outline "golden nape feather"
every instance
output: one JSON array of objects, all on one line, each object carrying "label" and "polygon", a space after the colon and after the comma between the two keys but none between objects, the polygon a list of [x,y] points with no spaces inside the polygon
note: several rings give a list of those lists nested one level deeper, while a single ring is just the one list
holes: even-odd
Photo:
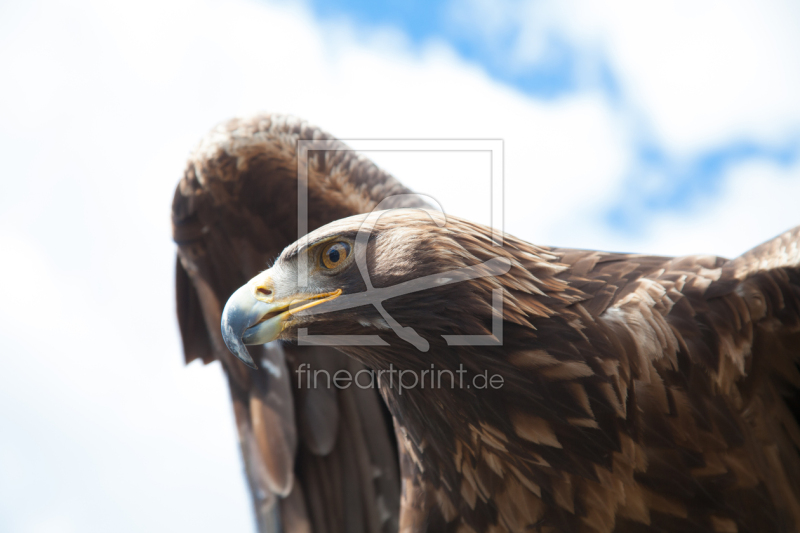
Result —
[{"label": "golden nape feather", "polygon": [[[708,256],[672,258],[534,246],[507,234],[499,247],[489,228],[451,216],[440,219],[399,182],[319,129],[287,117],[265,115],[223,124],[210,133],[191,158],[172,205],[174,237],[178,245],[177,283],[178,313],[186,360],[220,361],[228,377],[246,470],[261,531],[345,532],[500,531],[585,532],[800,532],[800,227],[732,260]],[[298,139],[313,139],[328,144],[308,160],[308,235],[298,242]],[[342,388],[324,381],[309,387],[309,371],[368,376],[374,386]],[[313,339],[373,339],[326,346],[306,345]],[[367,216],[378,204],[391,210]],[[414,387],[397,379],[415,377]],[[308,265],[306,282],[297,274]]]}]

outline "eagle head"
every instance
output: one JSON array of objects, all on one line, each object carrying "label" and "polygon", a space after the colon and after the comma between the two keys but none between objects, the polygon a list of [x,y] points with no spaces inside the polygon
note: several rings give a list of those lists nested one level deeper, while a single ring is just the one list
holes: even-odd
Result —
[{"label": "eagle head", "polygon": [[[319,228],[285,249],[270,268],[254,277],[230,297],[223,311],[221,326],[226,346],[250,367],[256,367],[245,346],[295,338],[299,328],[309,328],[314,337],[352,335],[352,339],[337,344],[350,345],[364,343],[365,333],[389,333],[390,329],[423,352],[429,349],[429,339],[446,334],[473,334],[491,331],[492,290],[500,285],[492,278],[508,271],[510,264],[507,258],[497,256],[489,229],[452,217],[446,220],[440,212],[417,209],[394,209],[341,219]],[[387,345],[372,335],[371,345]]]}]

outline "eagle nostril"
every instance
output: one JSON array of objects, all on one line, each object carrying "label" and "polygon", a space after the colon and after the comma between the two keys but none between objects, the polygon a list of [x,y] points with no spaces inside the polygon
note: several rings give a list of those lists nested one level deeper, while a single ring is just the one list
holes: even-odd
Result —
[{"label": "eagle nostril", "polygon": [[263,296],[268,296],[272,295],[272,290],[267,289],[259,287],[257,290],[257,293]]}]

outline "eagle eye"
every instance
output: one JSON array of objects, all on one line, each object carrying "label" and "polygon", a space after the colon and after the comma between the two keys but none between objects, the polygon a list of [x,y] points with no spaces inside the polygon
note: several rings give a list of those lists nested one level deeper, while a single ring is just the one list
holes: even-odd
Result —
[{"label": "eagle eye", "polygon": [[348,243],[341,241],[337,241],[327,244],[324,248],[321,255],[321,262],[323,267],[330,270],[342,265],[347,257],[349,256],[351,249],[350,245]]}]

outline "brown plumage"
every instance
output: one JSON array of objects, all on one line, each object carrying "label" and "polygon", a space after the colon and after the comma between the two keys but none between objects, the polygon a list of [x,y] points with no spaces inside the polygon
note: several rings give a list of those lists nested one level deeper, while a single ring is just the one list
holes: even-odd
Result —
[{"label": "brown plumage", "polygon": [[[377,289],[501,257],[511,265],[508,273],[448,284],[386,300],[383,306],[402,326],[411,327],[430,344],[423,353],[394,334],[373,306],[346,308],[333,300],[289,319],[283,332],[285,363],[277,347],[262,355],[250,348],[260,368],[250,371],[226,350],[218,326],[226,298],[251,277],[278,300],[300,293],[288,273],[303,253],[316,265],[321,247],[332,241],[352,242],[364,217],[332,221],[372,209],[384,196],[407,192],[394,180],[351,152],[319,152],[311,162],[309,185],[309,243],[296,245],[296,139],[330,137],[306,125],[271,116],[222,125],[197,151],[176,194],[173,214],[179,251],[178,308],[187,359],[221,360],[228,374],[248,473],[263,521],[282,519],[285,531],[388,531],[399,526],[402,531],[698,531],[800,531],[800,394],[800,227],[733,260],[704,256],[669,258],[540,247],[506,235],[502,247],[493,246],[490,229],[452,216],[440,228],[420,209],[388,211],[377,221],[365,252],[371,281]],[[504,378],[501,388],[419,387],[399,391],[382,380],[380,392],[394,420],[397,438],[393,439],[375,390],[305,389],[287,375],[302,361],[319,368],[430,370],[462,370],[465,384],[484,372]],[[380,334],[386,346],[341,346],[336,349],[292,345],[300,326],[315,334]],[[312,271],[310,285],[321,294],[341,288],[345,296],[366,290],[352,259],[336,272]],[[503,346],[449,346],[442,335],[490,334],[492,330],[492,293],[502,290]],[[395,470],[398,455],[402,478],[402,501]],[[267,512],[276,501],[281,513]],[[269,271],[255,275],[274,258]]]}]

